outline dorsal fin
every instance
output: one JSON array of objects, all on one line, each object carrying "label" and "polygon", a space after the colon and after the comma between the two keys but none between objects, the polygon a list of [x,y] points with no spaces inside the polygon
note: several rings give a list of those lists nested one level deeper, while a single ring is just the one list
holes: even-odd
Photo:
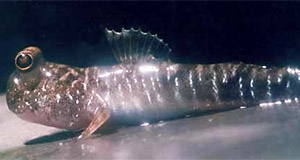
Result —
[{"label": "dorsal fin", "polygon": [[136,30],[132,28],[129,30],[122,28],[122,32],[118,32],[114,30],[110,30],[106,28],[106,31],[107,39],[110,44],[112,48],[113,53],[117,60],[121,63],[130,63],[147,62],[152,61],[159,57],[166,58],[168,59],[168,56],[171,51],[167,44],[163,42],[163,40],[158,38],[156,34],[154,35],[148,32],[146,33],[141,31],[140,29]]}]

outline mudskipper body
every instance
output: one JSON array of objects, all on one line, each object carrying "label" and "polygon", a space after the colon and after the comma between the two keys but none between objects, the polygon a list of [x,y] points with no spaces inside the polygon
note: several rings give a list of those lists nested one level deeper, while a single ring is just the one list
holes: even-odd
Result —
[{"label": "mudskipper body", "polygon": [[7,92],[7,102],[9,109],[23,119],[32,122],[72,130],[85,129],[79,138],[85,138],[89,136],[106,122],[110,120],[120,124],[139,124],[147,122],[155,122],[183,117],[187,115],[204,113],[210,111],[220,111],[244,107],[248,107],[260,105],[269,105],[275,103],[280,103],[290,100],[297,101],[300,94],[300,70],[289,68],[279,68],[240,63],[226,63],[202,65],[198,64],[178,64],[165,59],[157,58],[157,54],[167,57],[172,50],[164,42],[155,35],[132,29],[128,30],[124,29],[120,32],[106,30],[107,38],[119,63],[113,66],[80,68],[49,62],[44,59],[41,50],[36,47],[28,47],[18,53],[15,59],[16,70],[9,78]]}]

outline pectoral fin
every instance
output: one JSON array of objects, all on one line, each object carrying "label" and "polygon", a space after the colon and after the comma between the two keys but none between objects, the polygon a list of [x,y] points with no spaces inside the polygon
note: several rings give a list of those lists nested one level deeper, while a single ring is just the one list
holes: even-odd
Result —
[{"label": "pectoral fin", "polygon": [[84,130],[78,138],[77,138],[78,140],[88,138],[90,136],[99,128],[109,119],[110,115],[110,113],[108,109],[104,108],[97,110],[97,113],[96,113],[94,118],[93,119],[90,123],[88,127]]}]

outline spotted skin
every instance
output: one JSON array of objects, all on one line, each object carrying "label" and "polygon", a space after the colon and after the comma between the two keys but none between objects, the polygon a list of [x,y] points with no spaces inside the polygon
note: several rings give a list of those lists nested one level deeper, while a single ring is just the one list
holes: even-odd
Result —
[{"label": "spotted skin", "polygon": [[225,63],[205,65],[189,64],[179,64],[163,61],[154,61],[149,63],[133,64],[121,64],[109,67],[96,67],[80,68],[48,62],[40,56],[30,70],[16,70],[9,78],[7,90],[7,102],[9,109],[23,119],[32,122],[72,130],[77,130],[87,128],[83,135],[89,135],[107,120],[123,125],[134,125],[149,122],[154,122],[182,117],[193,114],[199,114],[209,111],[218,111],[239,108],[243,106],[254,106],[270,102],[283,101],[296,98],[300,95],[299,80],[300,71],[292,68],[269,68],[262,66],[240,63]]}]

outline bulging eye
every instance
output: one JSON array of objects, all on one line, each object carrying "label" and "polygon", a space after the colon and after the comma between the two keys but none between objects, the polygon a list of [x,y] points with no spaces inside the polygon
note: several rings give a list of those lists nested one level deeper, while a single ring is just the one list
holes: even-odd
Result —
[{"label": "bulging eye", "polygon": [[16,66],[21,70],[26,70],[30,69],[33,63],[33,59],[31,55],[29,54],[20,54],[16,57],[15,62]]}]

